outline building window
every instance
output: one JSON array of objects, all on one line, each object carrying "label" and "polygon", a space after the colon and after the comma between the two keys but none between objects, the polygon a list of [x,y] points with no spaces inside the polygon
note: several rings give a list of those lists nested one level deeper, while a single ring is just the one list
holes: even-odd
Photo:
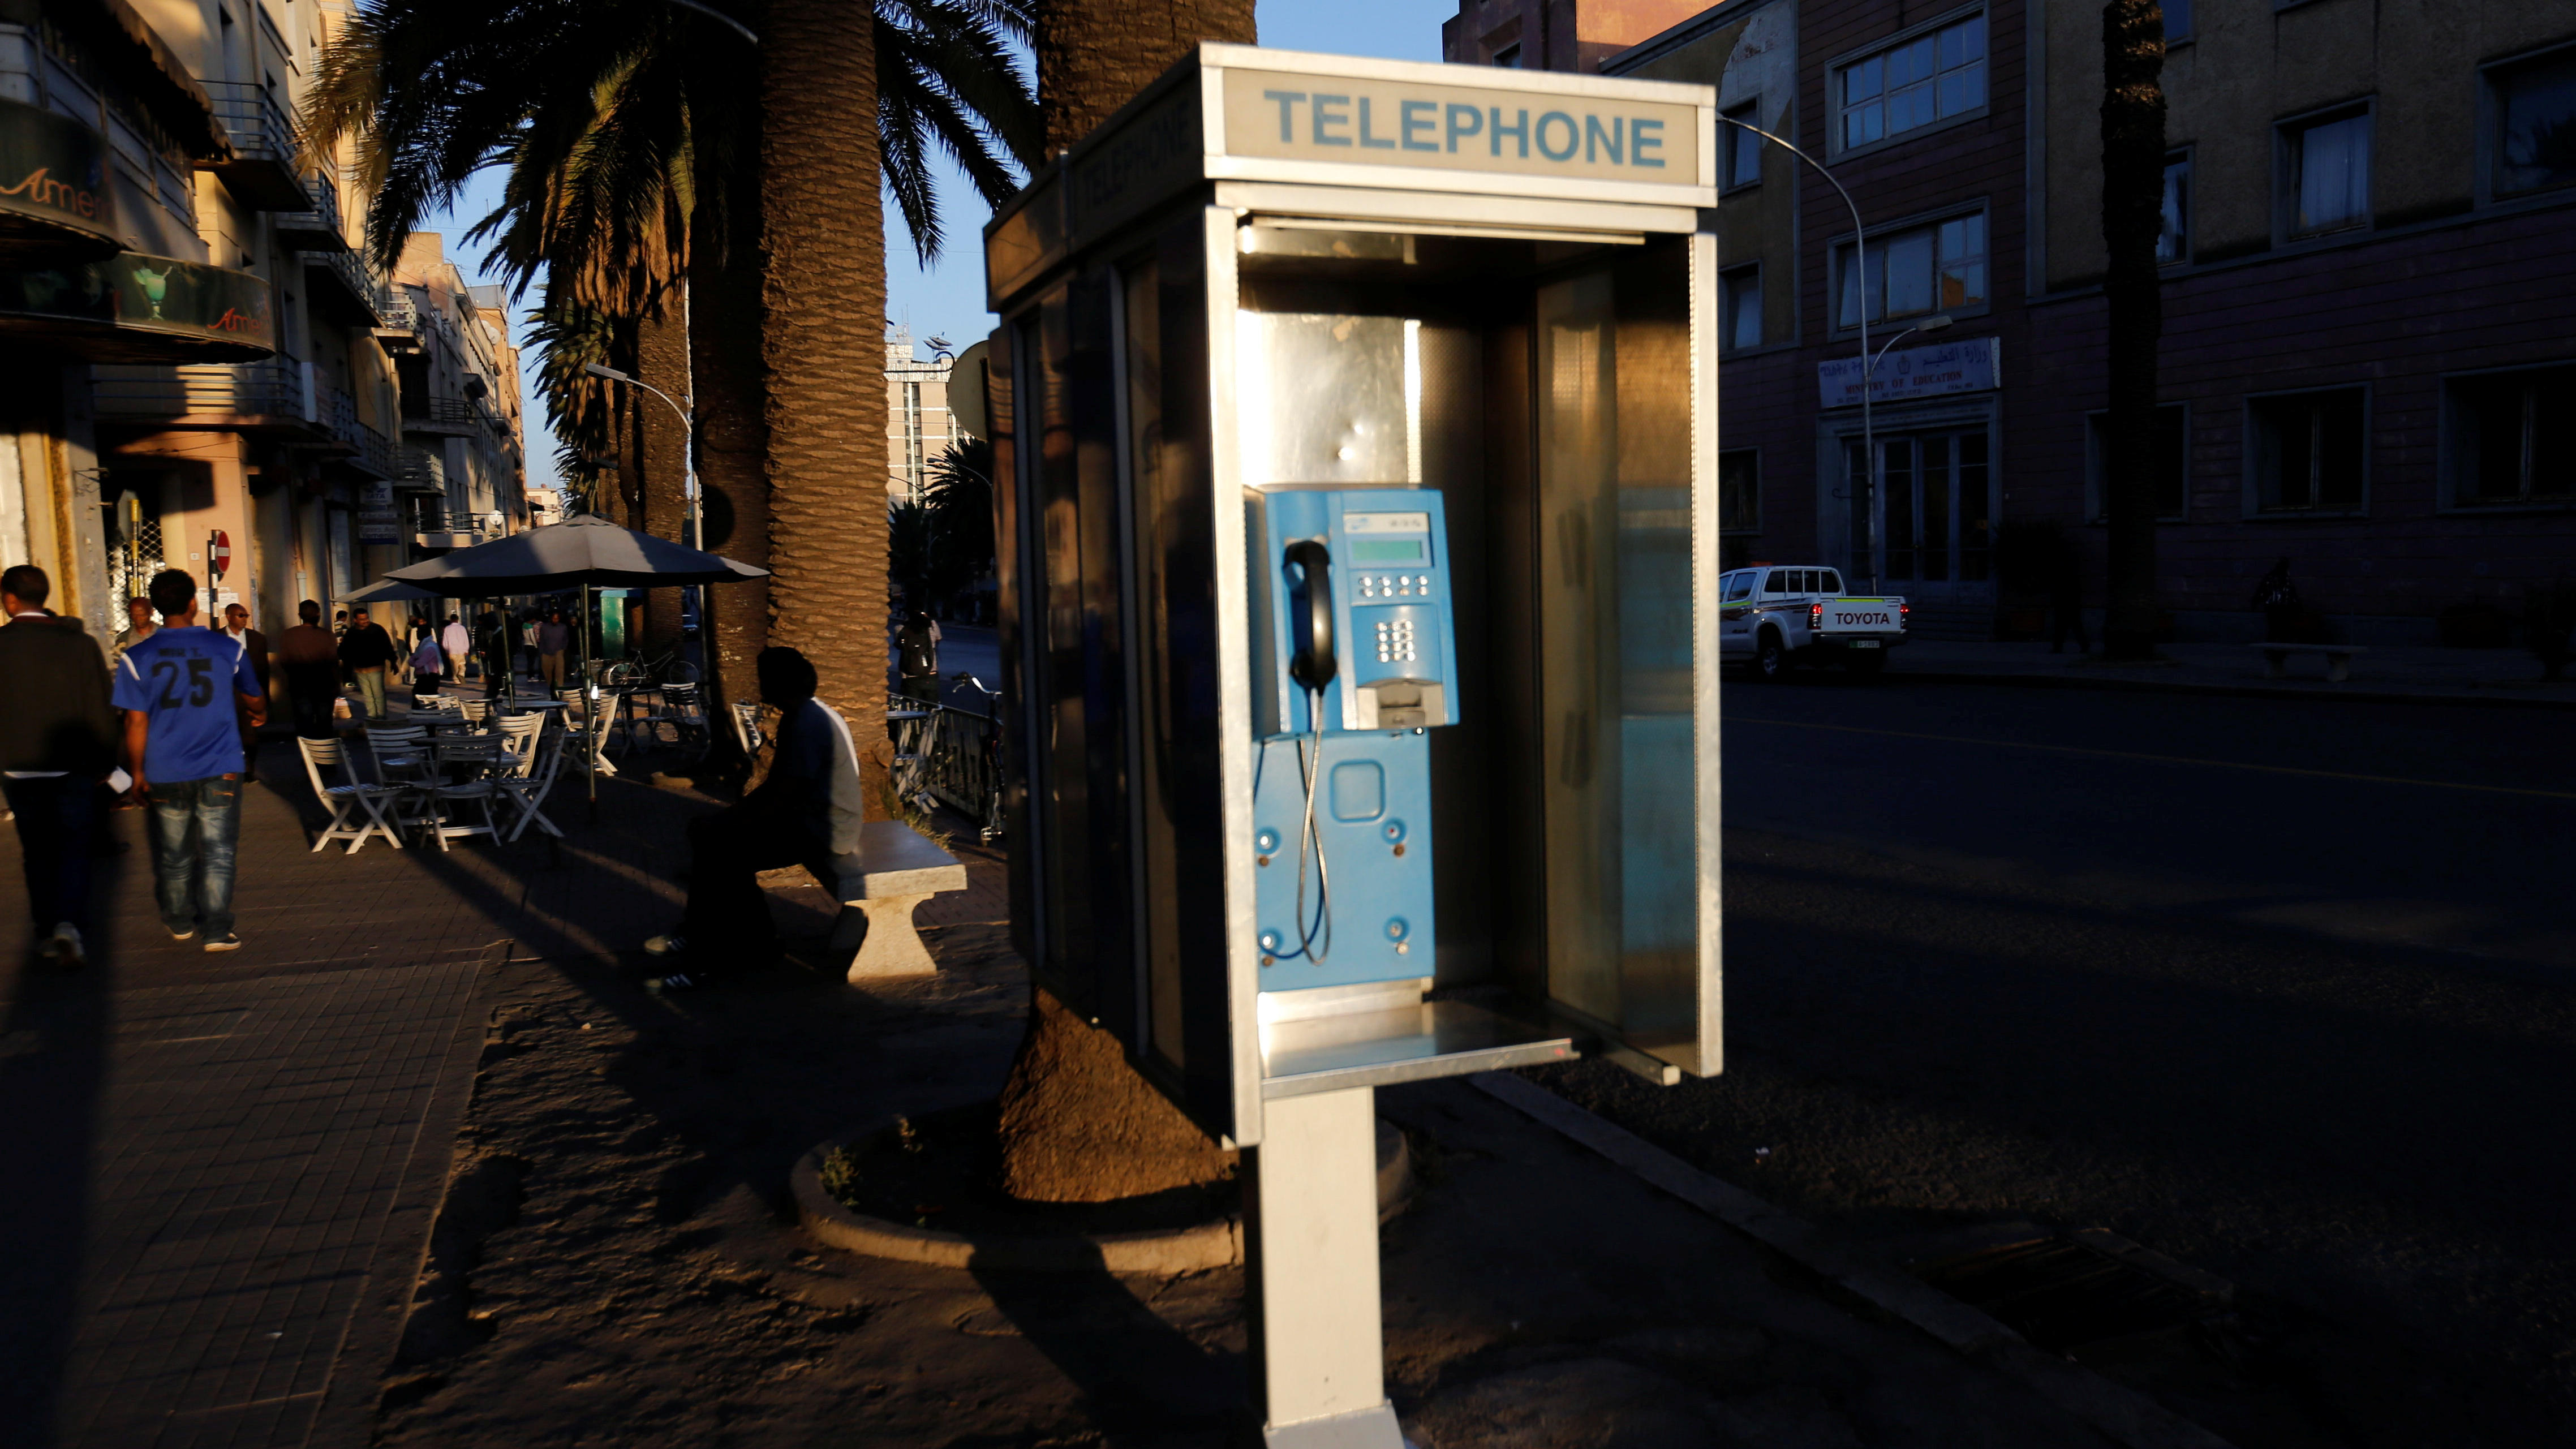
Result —
[{"label": "building window", "polygon": [[[2189,418],[2186,404],[2165,404],[2156,409],[2155,514],[2161,521],[2182,521],[2187,514],[2189,473]],[[2089,413],[2086,457],[2089,512],[2094,521],[2107,520],[2107,411]]]},{"label": "building window", "polygon": [[1839,68],[1834,83],[1840,118],[1840,148],[1845,149],[1865,145],[1980,108],[1986,103],[1985,18],[1981,12]]},{"label": "building window", "polygon": [[2448,384],[2454,504],[2463,505],[2576,501],[2576,365],[2456,378]]},{"label": "building window", "polygon": [[2165,38],[2168,45],[2192,39],[2193,33],[2193,0],[2163,0],[2162,9]]},{"label": "building window", "polygon": [[1759,495],[1759,454],[1754,448],[1720,452],[1719,503],[1721,532],[1742,533],[1757,532],[1760,526]]},{"label": "building window", "polygon": [[2156,256],[2160,266],[2187,263],[2190,259],[2191,195],[2191,162],[2188,152],[2180,152],[2169,158],[2164,171],[2162,213]]},{"label": "building window", "polygon": [[2369,177],[2371,157],[2371,116],[2366,110],[2285,125],[2281,129],[2282,193],[2289,237],[2302,238],[2365,225],[2369,218]]},{"label": "building window", "polygon": [[1499,68],[1521,68],[1521,46],[1517,43],[1502,47],[1493,53],[1492,66]]},{"label": "building window", "polygon": [[2500,198],[2576,185],[2576,49],[2563,49],[2553,55],[2489,71],[2495,121],[2492,190]]},{"label": "building window", "polygon": [[1857,327],[1860,313],[1862,284],[1867,283],[1867,314],[1871,323],[1984,305],[1987,299],[1985,216],[1980,212],[1870,239],[1865,279],[1853,265],[1854,247],[1848,242],[1835,248],[1835,271],[1838,278],[1836,328]]},{"label": "building window", "polygon": [[1729,350],[1742,350],[1760,346],[1763,340],[1760,266],[1756,264],[1725,272],[1721,277],[1726,345]]},{"label": "building window", "polygon": [[2364,507],[2367,457],[2366,390],[2358,387],[2252,399],[2248,404],[2256,503],[2263,512],[2354,511]]},{"label": "building window", "polygon": [[1723,120],[1738,123],[1726,125],[1723,140],[1725,163],[1724,187],[1729,189],[1757,184],[1761,179],[1763,137],[1747,127],[1758,125],[1758,102],[1750,102],[1722,113]]}]

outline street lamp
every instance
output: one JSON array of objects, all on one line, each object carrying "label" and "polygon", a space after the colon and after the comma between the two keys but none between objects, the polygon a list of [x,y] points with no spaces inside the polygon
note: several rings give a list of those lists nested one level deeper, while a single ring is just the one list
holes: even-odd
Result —
[{"label": "street lamp", "polygon": [[[1722,115],[1716,118],[1722,123],[1738,127],[1784,149],[1813,168],[1842,197],[1854,224],[1857,315],[1860,349],[1864,367],[1861,404],[1863,417],[1863,477],[1875,498],[1874,479],[1875,463],[1870,378],[1874,363],[1870,357],[1865,229],[1854,198],[1829,169],[1797,146],[1746,121]],[[1873,537],[1870,564],[1874,588],[1877,575],[1874,516],[1870,524]],[[1831,323],[1830,308],[1838,301],[1838,297],[1829,300],[1829,331]]]},{"label": "street lamp", "polygon": [[694,429],[689,413],[665,393],[631,375],[599,363],[589,363],[582,366],[585,373],[611,381],[629,384],[647,391],[671,407],[684,429],[684,495],[688,504],[688,546],[703,549],[699,492],[694,472]]},{"label": "street lamp", "polygon": [[1868,386],[1874,377],[1875,368],[1887,352],[1906,337],[1917,333],[1930,334],[1946,330],[1953,325],[1953,318],[1945,313],[1927,317],[1898,333],[1882,346],[1866,366],[1864,374],[1864,397]]}]

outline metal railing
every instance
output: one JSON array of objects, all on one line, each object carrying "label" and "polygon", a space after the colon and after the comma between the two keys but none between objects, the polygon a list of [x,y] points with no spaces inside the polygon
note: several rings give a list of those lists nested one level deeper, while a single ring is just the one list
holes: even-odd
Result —
[{"label": "metal railing", "polygon": [[309,170],[299,178],[301,188],[313,204],[307,211],[279,216],[277,223],[279,229],[307,236],[330,236],[345,246],[345,234],[337,184],[327,173]]},{"label": "metal railing", "polygon": [[284,358],[244,364],[155,367],[101,365],[93,371],[92,396],[98,414],[112,416],[170,417],[199,414],[259,415],[308,418],[300,363]]},{"label": "metal railing", "polygon": [[443,493],[446,487],[446,471],[443,452],[410,445],[400,445],[396,452],[395,480],[407,486],[434,489]]},{"label": "metal railing", "polygon": [[245,160],[274,160],[292,165],[301,148],[292,120],[264,86],[253,82],[201,81],[215,115],[227,133],[237,156]]},{"label": "metal railing", "polygon": [[455,511],[429,505],[436,500],[423,500],[424,505],[410,510],[405,515],[408,531],[418,534],[468,535],[479,541],[486,538],[499,536],[499,531],[493,525],[489,514]]},{"label": "metal railing", "polygon": [[396,474],[391,441],[360,419],[353,396],[337,387],[320,386],[315,389],[323,423],[335,440],[350,448],[358,461],[381,477],[390,478]]},{"label": "metal railing", "polygon": [[[922,791],[977,821],[982,841],[989,843],[1003,835],[999,723],[987,714],[942,704],[932,707],[931,718],[923,723],[926,738],[914,743],[915,760],[898,787]],[[897,700],[889,704],[899,708],[908,702]]]}]

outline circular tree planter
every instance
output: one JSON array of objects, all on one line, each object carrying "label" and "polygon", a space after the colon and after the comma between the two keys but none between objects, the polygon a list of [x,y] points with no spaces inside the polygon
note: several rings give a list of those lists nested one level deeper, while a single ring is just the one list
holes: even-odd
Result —
[{"label": "circular tree planter", "polygon": [[[871,1127],[822,1142],[801,1157],[791,1173],[791,1187],[801,1221],[811,1234],[826,1245],[875,1257],[947,1267],[1040,1272],[1099,1272],[1167,1275],[1241,1264],[1244,1250],[1241,1214],[1231,1213],[1189,1225],[1114,1232],[1080,1232],[1033,1220],[1026,1229],[991,1223],[963,1232],[908,1224],[854,1210],[824,1188],[824,1164],[839,1149],[878,1142],[903,1120],[890,1118]],[[1412,1192],[1409,1148],[1402,1134],[1382,1120],[1377,1123],[1378,1195],[1381,1223],[1400,1213]]]}]

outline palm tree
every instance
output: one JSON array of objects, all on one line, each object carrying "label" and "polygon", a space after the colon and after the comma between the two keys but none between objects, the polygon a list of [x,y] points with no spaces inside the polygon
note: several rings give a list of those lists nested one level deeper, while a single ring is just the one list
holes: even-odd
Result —
[{"label": "palm tree", "polygon": [[374,251],[388,256],[427,209],[452,201],[474,170],[497,163],[511,170],[506,204],[489,222],[523,288],[537,266],[568,275],[563,303],[669,326],[672,277],[686,275],[689,311],[707,324],[688,329],[708,546],[773,568],[774,604],[754,582],[715,602],[711,676],[741,679],[773,630],[814,657],[828,698],[864,721],[882,711],[882,495],[850,485],[883,474],[884,395],[850,387],[851,377],[877,377],[883,313],[882,189],[892,191],[926,260],[942,239],[926,161],[933,146],[949,152],[991,201],[1012,190],[1011,166],[1037,155],[1036,111],[1005,40],[1028,26],[1022,0],[881,0],[866,9],[782,0],[760,18],[765,34],[756,54],[716,22],[670,6],[612,0],[373,0],[326,56],[307,124],[321,142],[356,137]]},{"label": "palm tree", "polygon": [[2165,36],[2159,0],[2108,0],[2103,13],[2105,88],[2100,114],[2103,167],[2102,229],[2107,251],[2106,277],[2108,406],[2104,472],[2108,554],[2108,591],[2103,650],[2111,659],[2151,657],[2156,620],[2156,475],[2162,456],[2157,444],[2158,354],[2161,326],[2160,281],[2156,251],[2162,217],[2166,106],[2160,83]]},{"label": "palm tree", "polygon": [[[1000,1102],[1004,1188],[1015,1197],[1044,1201],[1102,1201],[1213,1181],[1227,1173],[1231,1158],[1136,1072],[1116,1040],[1035,984],[1028,1028]],[[1204,40],[1255,43],[1253,0],[1037,0],[1036,42],[1039,100],[1048,155],[1060,154]]]}]

